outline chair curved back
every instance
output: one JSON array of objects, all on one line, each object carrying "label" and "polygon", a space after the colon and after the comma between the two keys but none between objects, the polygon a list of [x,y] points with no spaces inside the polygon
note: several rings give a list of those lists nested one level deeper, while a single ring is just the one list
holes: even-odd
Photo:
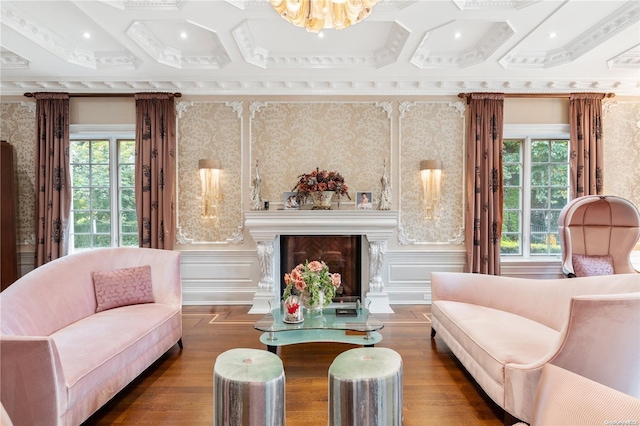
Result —
[{"label": "chair curved back", "polygon": [[580,254],[590,256],[601,256],[608,255],[612,256],[614,273],[636,273],[630,260],[630,255],[638,241],[640,237],[640,214],[637,207],[629,200],[616,196],[608,196],[592,195],[577,198],[568,203],[562,210],[558,219],[559,237],[562,250],[562,263],[563,273],[567,276],[575,276],[572,258],[572,254]]}]

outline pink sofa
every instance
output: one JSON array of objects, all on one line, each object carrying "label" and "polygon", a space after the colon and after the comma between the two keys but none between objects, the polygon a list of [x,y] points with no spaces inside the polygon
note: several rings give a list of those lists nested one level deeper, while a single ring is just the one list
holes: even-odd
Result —
[{"label": "pink sofa", "polygon": [[433,272],[432,277],[432,335],[441,338],[491,399],[511,415],[526,422],[531,420],[536,389],[544,366],[551,363],[629,395],[640,398],[640,359],[637,349],[640,345],[640,274],[625,274],[567,279],[542,280],[459,273]]},{"label": "pink sofa", "polygon": [[[180,252],[134,248],[106,248],[81,252],[58,259],[31,271],[0,294],[0,339],[1,386],[0,400],[15,425],[79,425],[115,395],[176,343],[181,346],[182,329],[181,306]],[[150,265],[151,283],[154,302],[134,304],[96,312],[97,304],[92,272],[143,266]]]}]

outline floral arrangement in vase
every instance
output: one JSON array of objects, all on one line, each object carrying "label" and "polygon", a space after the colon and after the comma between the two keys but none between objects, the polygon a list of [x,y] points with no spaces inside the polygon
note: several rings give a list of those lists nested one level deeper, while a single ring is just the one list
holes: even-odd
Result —
[{"label": "floral arrangement in vase", "polygon": [[350,199],[351,199],[348,193],[348,186],[345,182],[344,177],[338,172],[317,169],[314,171],[298,176],[298,181],[292,191],[297,191],[300,196],[305,198],[316,192],[332,191],[339,196],[345,195]]},{"label": "floral arrangement in vase", "polygon": [[294,268],[291,272],[284,275],[286,287],[282,298],[286,300],[293,294],[300,295],[303,305],[308,309],[320,309],[329,304],[335,295],[337,289],[341,284],[341,276],[337,273],[330,273],[328,266],[322,261],[308,261],[304,264],[300,264]]}]

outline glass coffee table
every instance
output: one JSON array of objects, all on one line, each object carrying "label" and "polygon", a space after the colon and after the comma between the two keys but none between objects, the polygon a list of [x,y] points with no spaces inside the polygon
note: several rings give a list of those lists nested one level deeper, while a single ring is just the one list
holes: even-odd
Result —
[{"label": "glass coffee table", "polygon": [[[336,315],[336,307],[327,307],[320,313],[310,315],[305,312],[304,321],[293,324],[283,322],[283,315],[280,308],[274,309],[253,325],[255,329],[264,332],[260,337],[260,341],[265,344],[270,352],[276,353],[277,347],[294,344],[316,342],[327,342],[346,343],[367,346],[371,347],[382,340],[382,336],[379,332],[384,326],[381,321],[371,316],[366,308],[355,309],[355,315]],[[338,309],[344,309],[341,305]]]}]

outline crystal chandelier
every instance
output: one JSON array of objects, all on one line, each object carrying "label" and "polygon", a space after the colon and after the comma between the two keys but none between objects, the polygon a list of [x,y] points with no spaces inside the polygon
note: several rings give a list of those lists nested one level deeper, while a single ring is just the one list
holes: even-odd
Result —
[{"label": "crystal chandelier", "polygon": [[342,29],[359,22],[366,18],[371,12],[378,0],[269,0],[276,11],[285,19],[295,25],[306,29],[311,32],[318,32],[324,28],[329,28]]}]

